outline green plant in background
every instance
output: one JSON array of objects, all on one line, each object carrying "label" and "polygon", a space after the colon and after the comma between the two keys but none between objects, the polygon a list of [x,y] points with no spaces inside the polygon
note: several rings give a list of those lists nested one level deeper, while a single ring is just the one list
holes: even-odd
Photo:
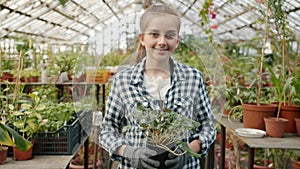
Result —
[{"label": "green plant in background", "polygon": [[62,102],[58,103],[54,102],[49,102],[45,103],[45,109],[40,113],[42,118],[45,119],[47,119],[47,121],[44,125],[40,127],[38,131],[41,132],[54,132],[60,129],[61,127],[70,123],[72,123],[72,121],[76,119],[76,113],[75,109],[74,104],[73,102]]},{"label": "green plant in background", "polygon": [[117,66],[121,64],[122,64],[122,63],[126,58],[130,56],[130,53],[129,52],[125,52],[121,50],[114,50],[116,51],[111,51],[111,52],[104,56],[99,60],[100,64],[98,65],[93,65],[96,66],[104,67],[107,66]]},{"label": "green plant in background", "polygon": [[11,70],[13,70],[15,65],[13,64],[13,60],[8,58],[4,58],[4,60],[2,57],[1,62],[1,67],[2,73],[7,72],[11,72]]},{"label": "green plant in background", "polygon": [[299,100],[300,89],[298,88],[300,83],[299,82],[299,75],[297,71],[295,72],[295,76],[283,77],[279,74],[275,74],[271,67],[268,66],[268,68],[272,75],[272,79],[276,94],[277,99],[275,100],[278,102],[277,117],[278,120],[279,116],[282,104],[283,105],[289,105],[297,103]]},{"label": "green plant in background", "polygon": [[41,71],[35,68],[31,67],[27,68],[24,68],[21,72],[21,77],[27,78],[30,77],[34,77],[41,76]]},{"label": "green plant in background", "polygon": [[41,112],[45,109],[45,104],[43,103],[43,99],[47,98],[40,98],[36,92],[32,93],[28,94],[29,98],[31,99],[29,103],[22,103],[20,107],[20,109],[14,109],[16,108],[12,105],[9,106],[10,110],[13,111],[14,120],[13,124],[19,131],[22,135],[24,137],[28,140],[30,140],[35,133],[49,120],[45,119],[41,116]]},{"label": "green plant in background", "polygon": [[1,150],[2,146],[15,146],[20,150],[21,150],[25,151],[29,149],[31,145],[31,143],[29,142],[16,131],[12,128],[9,126],[8,121],[10,120],[9,117],[9,103],[11,103],[11,96],[9,92],[11,91],[11,87],[10,89],[7,82],[5,89],[0,91],[1,104],[0,117],[0,148]]},{"label": "green plant in background", "polygon": [[47,67],[47,71],[49,74],[56,75],[56,79],[55,82],[57,82],[60,76],[63,72],[67,72],[68,76],[68,77],[72,77],[74,74],[74,68],[76,67],[77,61],[80,56],[74,52],[63,52],[49,57],[48,61],[49,66]]},{"label": "green plant in background", "polygon": [[188,46],[189,42],[184,42],[180,41],[179,45],[176,49],[174,53],[174,58],[180,62],[184,63],[197,69],[203,72],[204,73],[206,72],[205,67],[199,56],[196,52],[197,51],[193,50],[191,46]]},{"label": "green plant in background", "polygon": [[280,148],[281,149],[270,149],[272,157],[272,161],[274,162],[274,168],[287,169],[291,168],[289,167],[290,161],[290,157],[293,155],[294,151],[292,150]]}]

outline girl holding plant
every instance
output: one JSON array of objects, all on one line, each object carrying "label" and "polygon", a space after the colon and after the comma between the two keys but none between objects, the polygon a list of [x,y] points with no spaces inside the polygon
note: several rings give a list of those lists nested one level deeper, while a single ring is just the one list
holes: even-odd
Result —
[{"label": "girl holding plant", "polygon": [[[216,133],[214,116],[211,110],[211,106],[205,86],[202,74],[196,69],[177,62],[172,58],[172,54],[179,44],[179,34],[181,22],[178,13],[168,6],[164,5],[154,5],[147,9],[140,19],[140,33],[139,37],[140,43],[137,52],[137,63],[132,67],[126,69],[116,74],[112,84],[107,103],[105,116],[101,125],[100,145],[110,153],[111,159],[120,161],[119,168],[157,168],[163,164],[165,168],[180,169],[184,168],[195,169],[200,169],[200,159],[195,157],[179,148],[175,150],[175,155],[170,152],[168,160],[162,162],[151,157],[157,155],[157,152],[152,149],[147,148],[147,133],[141,132],[140,127],[145,123],[149,122],[144,119],[138,119],[133,115],[137,108],[137,103],[152,110],[167,109],[182,115],[199,123],[198,127],[183,134],[185,138],[178,141],[183,141],[192,152],[199,155],[199,157],[204,157],[207,153],[211,144],[214,142]],[[123,126],[131,126],[130,130],[122,133]],[[169,119],[162,118],[156,123],[164,122]]]}]

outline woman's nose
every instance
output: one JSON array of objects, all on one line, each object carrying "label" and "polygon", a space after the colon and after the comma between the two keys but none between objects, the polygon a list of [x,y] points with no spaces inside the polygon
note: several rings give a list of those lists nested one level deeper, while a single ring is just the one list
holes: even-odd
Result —
[{"label": "woman's nose", "polygon": [[166,39],[165,35],[160,35],[158,41],[159,44],[166,44]]}]

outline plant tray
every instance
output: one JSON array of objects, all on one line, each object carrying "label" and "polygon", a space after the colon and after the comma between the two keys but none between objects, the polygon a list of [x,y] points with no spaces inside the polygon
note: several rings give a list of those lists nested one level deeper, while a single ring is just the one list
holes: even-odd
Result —
[{"label": "plant tray", "polygon": [[33,137],[34,141],[33,154],[40,155],[67,155],[74,154],[79,147],[81,142],[81,126],[79,122],[79,121],[78,117],[71,125],[66,125],[59,129],[58,131],[54,132],[42,132],[36,133]]},{"label": "plant tray", "polygon": [[86,82],[100,83],[104,83],[108,81],[108,72],[105,70],[86,70]]}]

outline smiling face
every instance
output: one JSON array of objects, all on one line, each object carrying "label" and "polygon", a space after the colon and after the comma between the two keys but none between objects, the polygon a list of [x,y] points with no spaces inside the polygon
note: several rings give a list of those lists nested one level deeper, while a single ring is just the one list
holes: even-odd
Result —
[{"label": "smiling face", "polygon": [[165,14],[154,14],[152,15],[147,17],[147,22],[145,22],[144,29],[145,27],[144,31],[140,36],[140,40],[142,45],[145,46],[147,59],[150,59],[155,60],[159,62],[164,61],[168,61],[168,60],[170,56],[174,51],[177,47],[179,43],[179,37],[178,35],[180,24],[177,16]]}]

